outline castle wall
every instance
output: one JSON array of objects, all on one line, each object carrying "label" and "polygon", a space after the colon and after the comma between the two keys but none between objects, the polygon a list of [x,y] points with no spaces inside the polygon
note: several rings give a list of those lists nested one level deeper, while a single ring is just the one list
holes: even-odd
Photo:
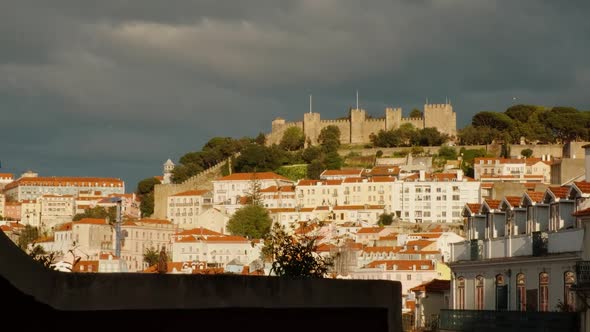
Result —
[{"label": "castle wall", "polygon": [[350,144],[361,144],[367,142],[364,136],[364,127],[366,116],[366,112],[361,109],[350,109]]},{"label": "castle wall", "polygon": [[266,135],[266,141],[268,145],[279,144],[286,130],[291,127],[299,127],[303,131],[303,121],[293,122],[286,122],[283,120],[274,120],[272,126],[272,130],[270,134]]},{"label": "castle wall", "polygon": [[347,120],[322,120],[320,126],[320,130],[328,126],[332,125],[338,127],[340,130],[341,135],[340,138],[341,144],[346,144],[350,143],[350,121],[346,119]]},{"label": "castle wall", "polygon": [[388,107],[385,111],[385,130],[393,130],[399,128],[399,127],[402,122],[401,123],[402,115],[402,109],[400,108],[392,108]]},{"label": "castle wall", "polygon": [[424,127],[424,119],[422,118],[402,118],[401,120],[401,124],[403,124],[407,123],[411,124],[417,129],[423,129]]},{"label": "castle wall", "polygon": [[[363,134],[363,138],[368,138],[370,142],[370,137],[371,133],[376,135],[379,131],[387,129],[386,128],[386,119],[367,119],[365,123]],[[367,142],[362,142],[365,143]]]},{"label": "castle wall", "polygon": [[451,136],[456,136],[456,114],[453,110],[452,105],[448,104],[424,104],[424,128],[437,128],[441,133],[445,133]]}]

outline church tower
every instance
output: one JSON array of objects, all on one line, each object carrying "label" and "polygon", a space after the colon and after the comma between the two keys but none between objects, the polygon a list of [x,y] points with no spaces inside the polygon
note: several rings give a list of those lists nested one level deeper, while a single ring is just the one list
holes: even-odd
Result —
[{"label": "church tower", "polygon": [[172,171],[174,170],[175,166],[175,164],[170,160],[172,159],[168,159],[163,165],[163,184],[167,184],[171,183]]}]

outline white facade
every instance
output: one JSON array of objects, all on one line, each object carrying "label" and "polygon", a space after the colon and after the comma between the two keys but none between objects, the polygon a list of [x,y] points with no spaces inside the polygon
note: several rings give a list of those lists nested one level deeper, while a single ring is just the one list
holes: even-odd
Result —
[{"label": "white facade", "polygon": [[217,205],[239,205],[241,197],[247,196],[252,192],[254,183],[258,183],[261,190],[272,186],[276,186],[280,187],[293,185],[293,181],[272,172],[262,172],[260,173],[235,173],[218,179],[213,181],[213,202]]},{"label": "white facade", "polygon": [[25,200],[21,202],[21,223],[35,227],[41,227],[41,205],[37,201],[33,200]]},{"label": "white facade", "polygon": [[172,246],[173,258],[173,262],[200,261],[218,267],[223,267],[230,262],[248,264],[253,261],[260,258],[260,246],[253,246],[251,242],[244,238],[239,236],[217,235],[190,235],[175,239]]},{"label": "white facade", "polygon": [[260,190],[260,194],[263,206],[268,209],[271,208],[294,208],[297,204],[294,186],[285,186],[281,187],[273,186]]},{"label": "white facade", "polygon": [[167,220],[147,219],[142,219],[135,221],[130,221],[123,223],[121,229],[123,236],[123,240],[121,244],[121,257],[127,264],[127,268],[130,272],[141,271],[148,267],[146,263],[144,263],[143,256],[147,249],[151,249],[160,252],[161,248],[165,247],[169,257],[172,246],[172,242],[171,238],[176,231],[176,226]]},{"label": "white facade", "polygon": [[209,190],[192,190],[179,193],[168,197],[167,200],[167,219],[181,228],[188,229],[197,227],[200,215],[212,208],[212,196]]},{"label": "white facade", "polygon": [[4,193],[9,196],[18,201],[27,200],[35,200],[44,195],[69,195],[78,196],[81,191],[99,191],[105,196],[112,194],[124,194],[125,189],[123,180],[112,178],[76,177],[49,177],[27,176],[19,179],[6,185]]},{"label": "white facade", "polygon": [[41,227],[44,229],[51,229],[59,224],[71,221],[75,213],[75,204],[74,197],[70,195],[44,195],[38,199],[41,210]]},{"label": "white facade", "polygon": [[5,210],[4,212],[5,204],[5,197],[4,195],[0,193],[0,219],[2,219],[5,215]]},{"label": "white facade", "polygon": [[175,167],[175,165],[170,158],[163,165],[163,171],[162,184],[170,184],[172,179],[172,173]]}]

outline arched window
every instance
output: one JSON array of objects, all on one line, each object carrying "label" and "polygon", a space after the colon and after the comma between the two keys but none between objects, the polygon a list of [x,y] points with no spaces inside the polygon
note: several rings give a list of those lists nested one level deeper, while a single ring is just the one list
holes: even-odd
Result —
[{"label": "arched window", "polygon": [[476,310],[483,310],[484,306],[484,280],[483,276],[480,275],[475,278],[475,296]]},{"label": "arched window", "polygon": [[526,279],[524,274],[523,273],[519,273],[516,277],[516,282],[517,296],[516,300],[517,302],[516,306],[518,311],[526,311]]},{"label": "arched window", "polygon": [[464,277],[461,277],[457,278],[456,309],[460,310],[464,310],[465,308],[465,279]]},{"label": "arched window", "polygon": [[571,290],[572,287],[575,283],[575,275],[572,271],[568,271],[564,273],[564,302],[569,308],[572,312],[575,308],[575,292]]},{"label": "arched window", "polygon": [[549,311],[549,277],[548,273],[544,272],[543,272],[539,274],[539,311]]},{"label": "arched window", "polygon": [[508,308],[508,300],[507,285],[505,284],[504,275],[500,274],[496,276],[496,310],[507,310]]}]

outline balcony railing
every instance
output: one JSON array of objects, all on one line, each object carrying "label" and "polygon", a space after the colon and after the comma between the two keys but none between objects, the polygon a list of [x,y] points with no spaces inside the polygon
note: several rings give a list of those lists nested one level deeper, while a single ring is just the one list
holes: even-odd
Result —
[{"label": "balcony railing", "polygon": [[525,311],[504,311],[482,310],[453,310],[441,309],[438,329],[448,331],[564,331],[574,331],[578,330],[577,312],[547,312]]}]

